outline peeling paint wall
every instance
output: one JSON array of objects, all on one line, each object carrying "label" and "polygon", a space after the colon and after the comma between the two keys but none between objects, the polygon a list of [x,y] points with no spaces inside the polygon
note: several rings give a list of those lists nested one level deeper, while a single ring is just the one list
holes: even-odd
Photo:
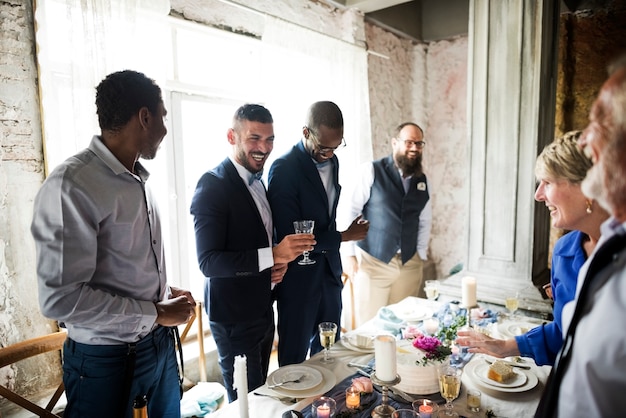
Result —
[{"label": "peeling paint wall", "polygon": [[[1,0],[0,5],[0,346],[6,346],[30,338],[43,335],[56,330],[55,325],[41,316],[36,291],[35,253],[34,243],[29,232],[34,197],[43,179],[42,135],[40,123],[32,5],[22,0]],[[0,382],[10,388],[19,387],[22,394],[36,393],[40,388],[60,380],[60,359],[57,352],[0,369]],[[0,407],[7,403],[2,399]]]},{"label": "peeling paint wall", "polygon": [[[366,24],[367,45],[376,54],[369,55],[368,64],[373,153],[376,159],[388,155],[391,151],[390,139],[396,126],[407,121],[417,122],[425,130],[424,168],[429,181],[433,206],[433,226],[429,254],[429,259],[434,262],[437,278],[446,277],[451,268],[463,261],[466,251],[467,189],[467,178],[469,171],[467,117],[467,36],[425,44],[415,44],[408,40],[400,38],[374,25]],[[390,59],[380,58],[378,54],[386,55]]]}]

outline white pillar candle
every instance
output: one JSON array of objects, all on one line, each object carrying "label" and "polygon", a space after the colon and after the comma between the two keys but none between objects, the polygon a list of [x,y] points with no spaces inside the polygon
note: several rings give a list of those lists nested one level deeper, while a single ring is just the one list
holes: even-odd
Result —
[{"label": "white pillar candle", "polygon": [[476,278],[468,276],[462,278],[462,305],[467,308],[476,306],[477,302],[477,298],[476,293],[477,287]]},{"label": "white pillar candle", "polygon": [[249,418],[248,395],[247,366],[245,356],[236,356],[234,359],[234,367],[233,386],[237,391],[237,395],[239,404],[240,418]]},{"label": "white pillar candle", "polygon": [[395,380],[397,376],[396,361],[396,341],[394,337],[390,335],[378,335],[375,339],[374,343],[375,353],[375,374],[378,379],[386,382]]},{"label": "white pillar candle", "polygon": [[423,321],[424,329],[428,334],[432,335],[436,334],[439,328],[439,320],[436,318],[428,318]]}]

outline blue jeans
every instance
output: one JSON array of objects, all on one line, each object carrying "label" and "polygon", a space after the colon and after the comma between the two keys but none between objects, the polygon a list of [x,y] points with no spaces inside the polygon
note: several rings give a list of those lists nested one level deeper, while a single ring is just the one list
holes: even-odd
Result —
[{"label": "blue jeans", "polygon": [[[166,327],[158,327],[150,334],[137,343],[135,368],[128,403],[122,406],[128,395],[125,390],[126,368],[128,353],[128,345],[90,345],[78,343],[68,338],[65,343],[64,350],[63,378],[67,399],[67,406],[64,412],[65,418],[93,418],[132,417],[132,401],[138,396],[146,395],[148,400],[148,417],[180,418],[180,400],[178,367],[174,345],[172,330]],[[122,408],[124,413],[120,416]]]},{"label": "blue jeans", "polygon": [[265,316],[241,323],[226,323],[210,321],[210,328],[217,346],[220,366],[224,383],[230,403],[237,399],[238,393],[233,387],[234,373],[234,356],[245,355],[248,381],[248,390],[252,391],[264,384],[267,377],[275,327],[274,322],[273,310],[270,306]]}]

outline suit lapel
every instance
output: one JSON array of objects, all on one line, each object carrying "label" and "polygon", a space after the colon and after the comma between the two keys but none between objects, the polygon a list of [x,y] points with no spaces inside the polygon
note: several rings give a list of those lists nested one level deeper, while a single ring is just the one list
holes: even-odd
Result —
[{"label": "suit lapel", "polygon": [[263,222],[262,217],[254,200],[251,194],[238,172],[231,160],[228,158],[221,163],[224,168],[225,176],[232,185],[234,190],[240,193],[246,197],[246,200],[250,206],[250,210],[252,210],[256,215],[259,223],[263,227]]},{"label": "suit lapel", "polygon": [[325,189],[323,185],[318,171],[310,155],[308,154],[301,141],[294,146],[300,151],[297,154],[304,176],[311,185],[312,189],[315,193],[318,193],[325,203],[327,208],[329,207],[328,197]]}]

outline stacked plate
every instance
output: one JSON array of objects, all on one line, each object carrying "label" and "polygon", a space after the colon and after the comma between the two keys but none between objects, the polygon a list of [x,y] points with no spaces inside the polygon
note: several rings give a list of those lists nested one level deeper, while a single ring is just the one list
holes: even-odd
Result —
[{"label": "stacked plate", "polygon": [[522,392],[527,391],[535,387],[538,383],[538,378],[532,371],[519,369],[514,367],[512,372],[516,373],[514,377],[505,382],[498,382],[488,378],[489,364],[481,358],[477,358],[475,361],[469,362],[465,368],[464,374],[470,378],[475,383],[485,389],[501,392]]},{"label": "stacked plate", "polygon": [[280,384],[287,381],[298,379],[298,382],[290,382],[270,390],[281,395],[296,398],[303,398],[320,395],[333,388],[336,382],[336,378],[333,372],[321,367],[310,365],[298,364],[292,365],[284,366],[274,371],[268,376],[267,383],[270,386],[274,384]]},{"label": "stacked plate", "polygon": [[375,336],[382,333],[373,333],[359,332],[357,333],[350,333],[342,336],[342,343],[344,347],[350,350],[363,353],[374,353],[374,345],[373,340]]},{"label": "stacked plate", "polygon": [[408,305],[399,305],[393,309],[397,317],[409,323],[416,323],[425,319],[429,318],[433,316],[433,310],[423,307],[416,306],[412,306]]}]

